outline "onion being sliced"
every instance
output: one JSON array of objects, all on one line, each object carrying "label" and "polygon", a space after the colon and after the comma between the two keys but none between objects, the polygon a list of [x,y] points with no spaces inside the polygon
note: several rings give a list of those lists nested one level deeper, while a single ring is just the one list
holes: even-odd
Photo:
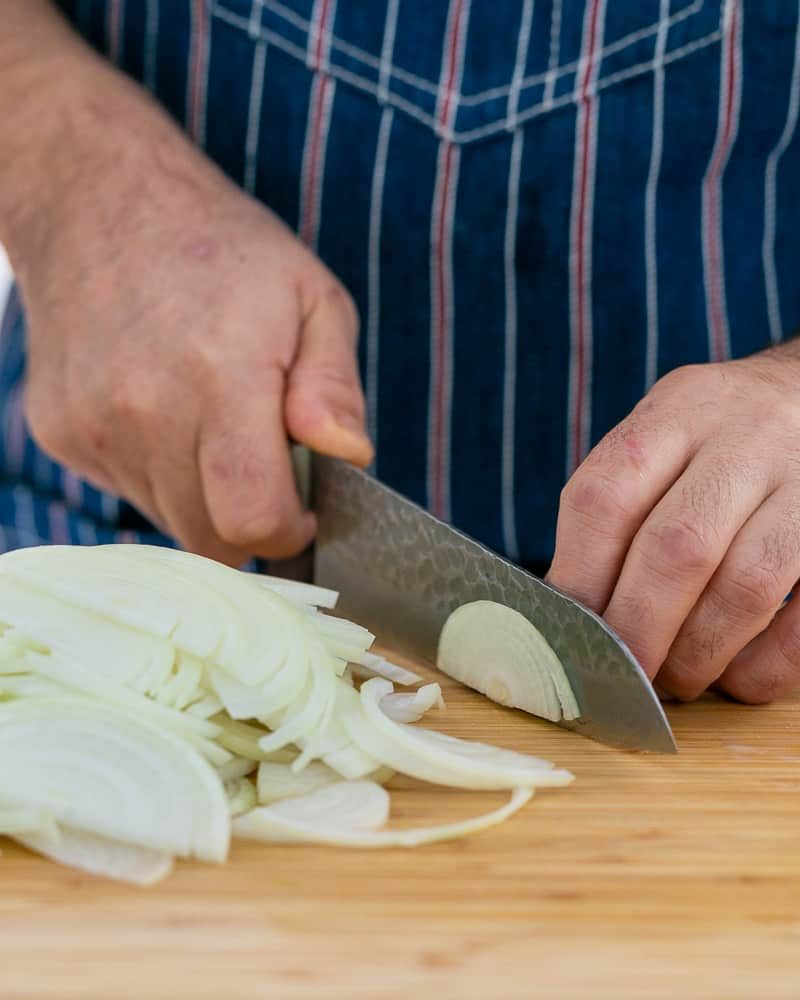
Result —
[{"label": "onion being sliced", "polygon": [[503,705],[518,708],[554,722],[579,718],[580,711],[561,662],[543,636],[527,618],[515,610],[491,601],[478,601],[458,607],[447,619],[439,639],[437,666],[441,671]]},{"label": "onion being sliced", "polygon": [[508,802],[503,806],[485,814],[462,821],[430,827],[391,831],[359,827],[351,820],[360,798],[366,799],[373,792],[365,790],[370,782],[345,782],[305,796],[258,808],[233,821],[234,837],[276,843],[320,843],[335,846],[362,848],[413,847],[465,836],[501,823],[528,802],[534,793],[530,788],[514,789]]},{"label": "onion being sliced", "polygon": [[0,802],[49,812],[59,824],[160,852],[210,861],[223,861],[228,853],[229,815],[223,788],[212,768],[192,747],[178,737],[116,707],[73,697],[56,697],[0,703]]},{"label": "onion being sliced", "polygon": [[375,677],[361,687],[361,712],[353,712],[345,718],[344,725],[354,743],[383,764],[400,772],[433,783],[471,789],[510,789],[518,787],[556,787],[570,784],[574,777],[568,771],[557,771],[547,762],[531,756],[480,743],[442,735],[420,727],[395,723],[385,715],[380,706],[381,698],[393,691],[391,683]]},{"label": "onion being sliced", "polygon": [[172,870],[173,860],[168,854],[128,845],[100,836],[61,827],[55,840],[49,839],[38,832],[14,837],[25,847],[63,865],[96,875],[141,886],[150,886],[166,878]]}]

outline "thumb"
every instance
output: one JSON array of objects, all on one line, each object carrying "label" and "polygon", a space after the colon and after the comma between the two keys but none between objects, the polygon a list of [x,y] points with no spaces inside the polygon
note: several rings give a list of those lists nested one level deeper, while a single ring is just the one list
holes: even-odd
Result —
[{"label": "thumb", "polygon": [[285,407],[286,426],[290,437],[314,450],[364,467],[372,461],[374,450],[365,429],[365,405],[357,368],[356,349],[358,322],[356,310],[347,292],[335,282],[315,301],[303,320],[297,355],[288,376]]}]

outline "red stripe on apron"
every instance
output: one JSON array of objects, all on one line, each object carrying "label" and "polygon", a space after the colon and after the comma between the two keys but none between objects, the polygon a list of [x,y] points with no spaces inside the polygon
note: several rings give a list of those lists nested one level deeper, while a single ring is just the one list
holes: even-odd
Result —
[{"label": "red stripe on apron", "polygon": [[[443,519],[449,517],[449,443],[448,421],[450,401],[449,387],[452,379],[452,317],[451,230],[454,164],[457,154],[453,143],[446,138],[441,144],[437,164],[437,186],[439,196],[434,207],[435,225],[433,236],[433,291],[436,299],[433,311],[432,377],[431,420],[429,471],[429,502],[432,512]],[[459,55],[463,50],[466,6],[464,0],[454,0],[455,6],[450,17],[450,30],[446,45],[444,86],[438,120],[446,136],[455,118],[456,104],[453,97],[459,70]]]},{"label": "red stripe on apron", "polygon": [[318,74],[325,56],[325,40],[329,30],[329,23],[333,7],[332,0],[321,0],[319,15],[315,22],[317,26],[317,36],[311,60],[313,66],[317,72],[312,89],[309,132],[307,139],[309,145],[307,151],[308,160],[305,164],[305,181],[303,199],[303,209],[300,224],[300,237],[310,247],[315,244],[318,227],[319,187],[321,180],[321,166],[326,114],[325,109],[330,99],[330,88],[334,85],[331,76]]},{"label": "red stripe on apron", "polygon": [[208,52],[209,30],[206,0],[192,0],[192,29],[188,76],[189,80],[187,99],[187,126],[190,136],[201,146],[204,141],[204,124],[208,66]]},{"label": "red stripe on apron", "polygon": [[588,29],[585,35],[585,66],[580,88],[580,99],[576,124],[576,158],[577,170],[573,204],[571,241],[574,264],[571,269],[572,284],[571,298],[574,305],[573,340],[569,425],[571,429],[569,469],[571,473],[582,461],[586,448],[588,411],[589,407],[587,361],[590,349],[591,328],[586,316],[592,305],[587,299],[591,292],[586,279],[590,269],[591,241],[591,221],[588,216],[589,188],[594,181],[593,164],[595,156],[597,97],[590,93],[597,62],[599,19],[601,0],[591,0]]},{"label": "red stripe on apron", "polygon": [[724,258],[721,227],[722,179],[733,144],[738,125],[738,98],[739,72],[737,48],[740,26],[740,12],[737,0],[733,0],[729,30],[723,54],[723,77],[717,138],[710,165],[703,183],[704,252],[706,263],[706,283],[708,302],[709,346],[711,361],[722,361],[729,357],[729,332],[724,283]]},{"label": "red stripe on apron", "polygon": [[119,63],[121,53],[123,10],[124,0],[110,0],[108,11],[107,42],[109,58],[114,64]]}]

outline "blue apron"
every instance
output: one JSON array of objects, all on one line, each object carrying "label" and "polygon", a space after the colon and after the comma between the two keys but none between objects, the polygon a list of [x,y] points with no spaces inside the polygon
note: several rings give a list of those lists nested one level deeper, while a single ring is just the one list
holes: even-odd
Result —
[{"label": "blue apron", "polygon": [[[61,0],[64,13],[93,45],[148,88],[227,175],[278,213],[346,284],[357,302],[363,323],[359,351],[379,477],[489,545],[528,565],[544,564],[552,553],[559,490],[593,443],[628,413],[658,376],[679,365],[745,356],[800,329],[800,3],[789,0],[353,0]],[[126,503],[101,494],[49,460],[28,437],[20,402],[25,368],[25,318],[12,300],[1,343],[0,542],[7,547],[46,541],[94,542],[121,537],[165,541]]]}]

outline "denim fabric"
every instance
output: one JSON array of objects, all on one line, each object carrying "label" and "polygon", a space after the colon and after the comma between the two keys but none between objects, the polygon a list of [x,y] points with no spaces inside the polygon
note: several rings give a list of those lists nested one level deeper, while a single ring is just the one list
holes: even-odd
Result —
[{"label": "denim fabric", "polygon": [[[64,11],[87,40],[147,87],[231,178],[271,207],[310,244],[353,293],[363,319],[359,355],[365,381],[379,477],[491,546],[529,564],[545,563],[552,551],[559,490],[589,447],[627,414],[659,375],[686,363],[724,360],[757,351],[800,328],[800,139],[797,135],[800,76],[798,0],[387,0],[61,0]],[[0,360],[3,438],[0,516],[7,546],[57,538],[86,541],[146,529],[125,505],[69,479],[26,436],[18,400],[24,376],[24,321],[20,316],[5,329]]]}]

